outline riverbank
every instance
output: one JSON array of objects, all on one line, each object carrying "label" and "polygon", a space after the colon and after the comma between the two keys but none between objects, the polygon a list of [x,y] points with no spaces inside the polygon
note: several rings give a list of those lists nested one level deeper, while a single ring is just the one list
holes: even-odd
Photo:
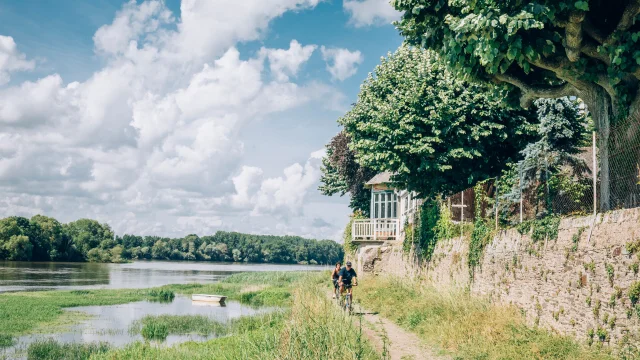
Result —
[{"label": "riverbank", "polygon": [[[242,273],[233,275],[217,284],[203,284],[172,285],[146,290],[94,290],[30,292],[0,294],[0,317],[9,320],[1,331],[3,338],[15,339],[17,336],[61,329],[83,320],[86,314],[63,310],[70,307],[94,305],[111,305],[147,299],[156,300],[195,293],[218,293],[227,295],[231,301],[237,301],[255,307],[277,307],[276,311],[250,316],[243,316],[222,322],[199,315],[153,315],[144,317],[128,330],[133,334],[142,334],[145,340],[119,347],[96,343],[65,343],[52,340],[39,340],[24,349],[27,359],[91,358],[106,359],[149,359],[206,358],[217,357],[233,359],[259,358],[264,359],[307,359],[328,358],[351,359],[379,359],[378,355],[363,337],[361,325],[357,317],[347,317],[322,295],[327,291],[326,273],[282,272],[270,273]],[[158,345],[168,336],[185,333],[220,337],[205,341],[192,341],[172,346]]]}]

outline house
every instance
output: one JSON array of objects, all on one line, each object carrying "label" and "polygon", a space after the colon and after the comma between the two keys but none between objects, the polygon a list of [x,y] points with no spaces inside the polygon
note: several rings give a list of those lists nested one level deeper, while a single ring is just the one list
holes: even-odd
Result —
[{"label": "house", "polygon": [[357,219],[353,221],[352,228],[352,241],[359,244],[376,243],[387,243],[402,242],[404,239],[403,229],[405,223],[413,221],[413,215],[420,204],[420,200],[416,199],[416,194],[399,188],[393,184],[392,179],[393,174],[388,172],[384,172],[376,175],[364,185],[371,190],[371,198],[370,219]]}]

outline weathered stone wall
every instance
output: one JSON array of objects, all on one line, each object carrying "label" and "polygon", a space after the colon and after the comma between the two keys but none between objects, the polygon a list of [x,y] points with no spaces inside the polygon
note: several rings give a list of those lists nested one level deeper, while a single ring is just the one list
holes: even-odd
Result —
[{"label": "weathered stone wall", "polygon": [[640,209],[628,209],[598,215],[594,221],[594,217],[569,218],[561,220],[558,239],[533,243],[529,236],[520,234],[514,229],[500,232],[485,249],[482,263],[471,283],[467,262],[468,248],[468,239],[453,239],[439,243],[430,263],[421,264],[411,255],[405,255],[400,246],[371,246],[360,248],[357,254],[358,269],[366,274],[380,274],[414,278],[440,286],[469,287],[473,294],[488,296],[495,301],[514,304],[522,309],[531,325],[535,323],[558,332],[575,336],[580,339],[588,339],[589,329],[598,330],[614,343],[628,335],[635,338],[640,327],[639,316],[633,308],[628,296],[628,287],[638,280],[638,256],[627,253],[625,245],[630,242],[637,241],[640,236]]}]

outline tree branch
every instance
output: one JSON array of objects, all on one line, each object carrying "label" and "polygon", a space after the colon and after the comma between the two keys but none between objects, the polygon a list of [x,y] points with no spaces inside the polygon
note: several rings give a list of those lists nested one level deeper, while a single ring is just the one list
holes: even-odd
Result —
[{"label": "tree branch", "polygon": [[575,62],[579,60],[582,46],[583,35],[582,34],[582,23],[585,18],[585,12],[581,11],[575,11],[570,14],[569,19],[566,25],[565,30],[566,43],[565,48],[567,56],[570,62]]},{"label": "tree branch", "polygon": [[586,34],[587,34],[596,41],[601,44],[605,41],[606,37],[601,31],[600,29],[593,25],[593,24],[587,17],[583,23],[583,29]]},{"label": "tree branch", "polygon": [[528,84],[522,79],[516,76],[508,74],[496,74],[494,77],[497,81],[511,84],[519,88],[522,92],[520,100],[521,105],[523,108],[527,108],[531,105],[533,101],[539,98],[557,98],[567,96],[578,96],[578,91],[572,84],[568,83],[561,85],[553,86],[555,85],[532,85]]},{"label": "tree branch", "polygon": [[609,56],[608,55],[599,53],[597,49],[598,45],[597,45],[592,42],[587,40],[588,41],[585,41],[581,49],[581,52],[587,56],[601,61],[607,65],[611,65],[611,60]]},{"label": "tree branch", "polygon": [[618,33],[622,33],[626,31],[634,24],[636,16],[640,13],[640,0],[632,0],[627,6],[624,10],[620,20],[618,24],[614,30],[604,41],[605,44],[611,44],[614,42],[615,38]]}]

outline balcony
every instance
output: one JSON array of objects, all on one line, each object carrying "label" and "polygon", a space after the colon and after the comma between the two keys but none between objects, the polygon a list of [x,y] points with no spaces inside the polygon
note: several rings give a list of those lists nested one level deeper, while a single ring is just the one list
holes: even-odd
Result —
[{"label": "balcony", "polygon": [[395,218],[389,218],[387,219],[357,219],[353,221],[352,228],[352,237],[354,242],[376,242],[393,241],[399,239],[399,219]]}]

